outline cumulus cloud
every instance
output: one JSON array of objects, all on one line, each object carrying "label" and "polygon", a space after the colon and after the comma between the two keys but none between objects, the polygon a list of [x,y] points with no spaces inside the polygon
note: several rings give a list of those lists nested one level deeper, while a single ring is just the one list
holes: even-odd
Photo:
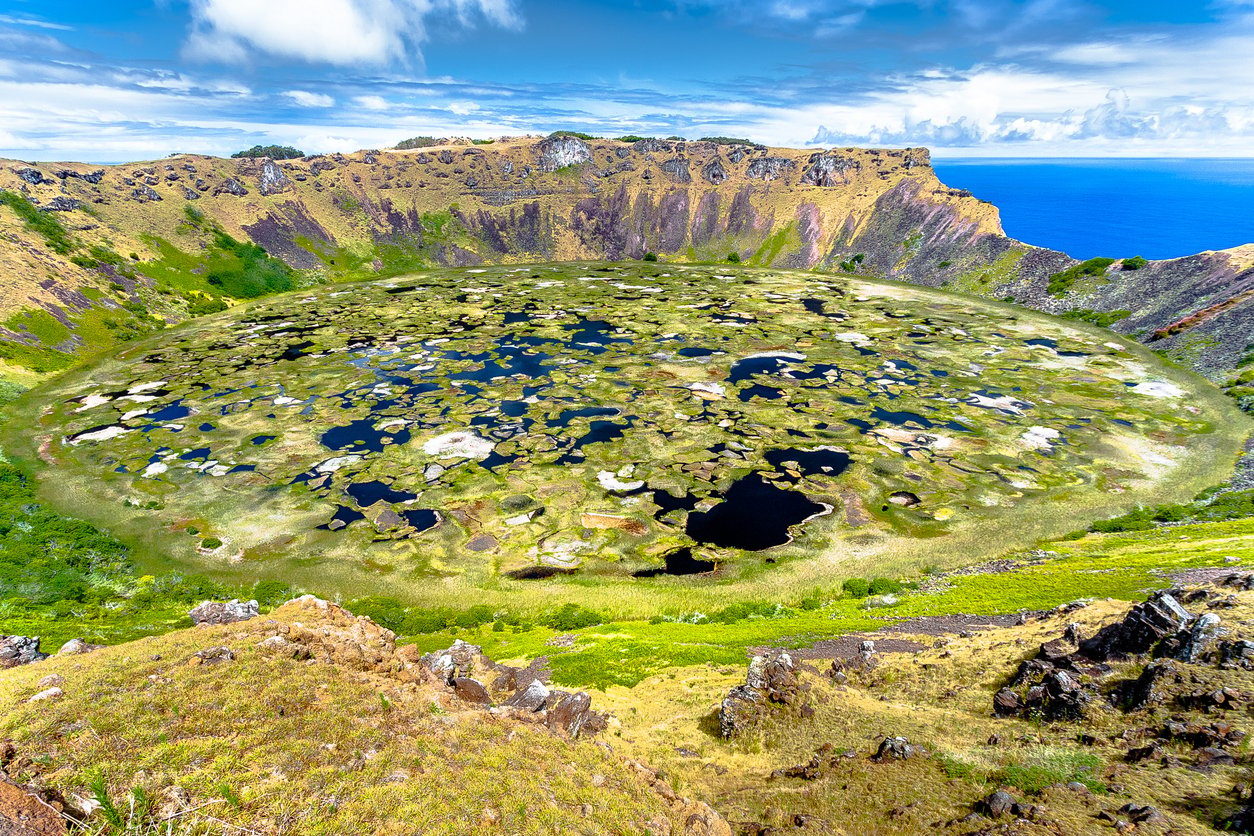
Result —
[{"label": "cumulus cloud", "polygon": [[290,90],[282,93],[282,95],[297,105],[302,107],[313,108],[326,108],[335,105],[335,99],[328,95],[312,92],[300,90]]},{"label": "cumulus cloud", "polygon": [[415,54],[428,37],[428,24],[432,21],[469,28],[479,22],[512,29],[522,25],[513,0],[268,0],[262,4],[251,0],[192,0],[192,25],[186,52],[199,59],[229,63],[241,62],[254,52],[279,58],[337,65],[377,65],[402,60]]},{"label": "cumulus cloud", "polygon": [[353,101],[360,107],[367,110],[381,111],[388,110],[390,106],[389,102],[381,96],[373,95],[363,95],[355,97]]}]

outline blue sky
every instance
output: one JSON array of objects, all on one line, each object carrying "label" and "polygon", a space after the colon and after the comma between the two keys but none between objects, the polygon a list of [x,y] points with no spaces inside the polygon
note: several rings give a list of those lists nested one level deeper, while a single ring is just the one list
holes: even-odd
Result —
[{"label": "blue sky", "polygon": [[0,0],[0,155],[28,159],[80,159],[105,162],[159,157],[176,151],[226,153],[257,143],[279,142],[318,152],[387,146],[414,134],[486,137],[575,129],[603,135],[734,135],[778,145],[928,145],[940,156],[1254,156],[1254,0],[607,0],[159,0]]}]

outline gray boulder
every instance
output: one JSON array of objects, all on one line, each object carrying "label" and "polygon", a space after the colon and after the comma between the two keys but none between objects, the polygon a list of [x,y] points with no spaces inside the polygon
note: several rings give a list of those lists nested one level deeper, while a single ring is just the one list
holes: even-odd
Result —
[{"label": "gray boulder", "polygon": [[833,187],[846,185],[852,180],[850,172],[856,172],[859,166],[858,161],[839,154],[829,153],[816,153],[809,158],[809,165],[803,174],[801,180],[802,184],[824,187]]},{"label": "gray boulder", "polygon": [[240,197],[250,194],[246,187],[235,178],[228,178],[223,184],[214,190],[214,195],[229,194]]},{"label": "gray boulder", "polygon": [[721,184],[727,180],[728,176],[724,167],[720,159],[716,158],[702,168],[702,177],[708,182],[716,186]]},{"label": "gray boulder", "polygon": [[523,689],[514,694],[510,699],[505,702],[506,706],[534,712],[542,710],[550,695],[550,689],[537,679],[532,681]]},{"label": "gray boulder", "polygon": [[929,753],[924,747],[912,744],[905,737],[897,736],[890,736],[883,739],[876,752],[871,758],[872,761],[881,762],[888,760],[906,760],[916,757],[925,756]]},{"label": "gray boulder", "polygon": [[48,658],[48,654],[40,653],[40,638],[36,637],[0,635],[0,669],[11,668]]},{"label": "gray boulder", "polygon": [[262,194],[268,196],[287,191],[292,188],[292,182],[273,160],[267,159],[263,163],[260,181],[260,190]]},{"label": "gray boulder", "polygon": [[480,646],[470,644],[462,640],[458,639],[448,648],[423,655],[419,661],[421,665],[429,670],[439,679],[450,684],[458,677],[469,677],[475,670],[482,657],[482,650]]},{"label": "gray boulder", "polygon": [[1220,631],[1220,617],[1212,613],[1205,613],[1199,616],[1182,640],[1179,649],[1172,655],[1176,658],[1186,662],[1197,663],[1204,661],[1213,651]]},{"label": "gray boulder", "polygon": [[552,172],[567,167],[591,162],[592,158],[589,146],[583,141],[574,137],[559,136],[549,138],[540,142],[536,147],[540,154],[539,167],[541,171]]},{"label": "gray boulder", "polygon": [[775,157],[763,157],[751,161],[746,171],[746,176],[752,179],[760,179],[769,181],[779,179],[797,168],[795,162],[787,158]]},{"label": "gray boulder", "polygon": [[244,621],[259,616],[259,603],[255,600],[243,602],[234,599],[227,602],[205,601],[198,605],[189,612],[189,616],[195,625],[207,624],[211,625],[228,624]]},{"label": "gray boulder", "polygon": [[60,647],[56,655],[60,656],[85,654],[100,649],[103,645],[90,644],[80,638],[75,638],[68,641]]}]

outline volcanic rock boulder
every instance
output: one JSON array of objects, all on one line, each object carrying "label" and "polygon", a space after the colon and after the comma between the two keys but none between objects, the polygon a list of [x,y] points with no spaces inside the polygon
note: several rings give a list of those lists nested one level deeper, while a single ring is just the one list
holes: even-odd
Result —
[{"label": "volcanic rock boulder", "polygon": [[764,708],[771,704],[796,705],[805,689],[798,682],[795,662],[787,652],[775,652],[770,654],[754,656],[749,665],[745,684],[732,688],[722,702],[719,713],[720,734],[725,738],[732,738],[754,723]]},{"label": "volcanic rock boulder", "polygon": [[1158,643],[1169,636],[1176,634],[1190,626],[1195,618],[1180,605],[1174,597],[1167,593],[1157,593],[1148,600],[1134,606],[1124,619],[1102,628],[1095,636],[1080,643],[1079,653],[1088,659],[1097,662],[1124,659],[1149,652]]},{"label": "volcanic rock boulder", "polygon": [[809,165],[803,174],[801,180],[801,184],[825,187],[833,187],[847,185],[851,179],[849,173],[856,170],[858,166],[856,160],[837,154],[827,153],[815,153],[808,159]]},{"label": "volcanic rock boulder", "polygon": [[796,164],[791,159],[780,157],[765,157],[752,160],[746,170],[746,176],[751,179],[760,179],[769,181],[779,179],[785,176],[796,168]]},{"label": "volcanic rock boulder", "polygon": [[574,137],[559,136],[547,139],[539,143],[536,147],[539,153],[539,170],[546,172],[551,172],[571,166],[587,163],[592,160],[590,148],[584,141]]},{"label": "volcanic rock boulder", "polygon": [[1159,654],[1191,663],[1201,663],[1214,655],[1219,634],[1221,621],[1219,617],[1212,613],[1204,613],[1196,619],[1188,629],[1180,631],[1177,635],[1165,640],[1159,648]]},{"label": "volcanic rock boulder", "polygon": [[417,659],[416,666],[442,684],[450,687],[454,695],[465,704],[485,708],[496,705],[493,711],[505,710],[523,719],[544,724],[551,730],[563,732],[572,737],[597,733],[607,728],[607,717],[591,709],[591,698],[584,692],[573,693],[552,689],[546,684],[544,667],[535,665],[524,669],[497,664],[483,654],[481,647],[457,639],[449,648],[426,654]]},{"label": "volcanic rock boulder", "polygon": [[194,624],[198,625],[202,624],[215,625],[235,623],[259,616],[259,603],[255,599],[244,603],[234,599],[226,602],[206,601],[198,605],[189,612],[189,616]]},{"label": "volcanic rock boulder", "polygon": [[1126,707],[1130,709],[1137,710],[1165,702],[1169,695],[1168,688],[1183,681],[1183,677],[1178,667],[1171,659],[1161,659],[1147,665],[1138,678],[1124,685],[1119,692]]},{"label": "volcanic rock boulder", "polygon": [[288,191],[292,188],[292,182],[273,160],[268,159],[263,162],[259,188],[262,194],[268,196]]},{"label": "volcanic rock boulder", "polygon": [[0,636],[0,669],[10,668],[42,660],[49,657],[40,651],[40,641],[39,637],[15,636]]},{"label": "volcanic rock boulder", "polygon": [[894,760],[907,760],[915,757],[928,756],[928,751],[924,747],[910,743],[907,738],[899,736],[888,736],[883,739],[879,745],[875,754],[871,756],[871,760],[877,763]]}]

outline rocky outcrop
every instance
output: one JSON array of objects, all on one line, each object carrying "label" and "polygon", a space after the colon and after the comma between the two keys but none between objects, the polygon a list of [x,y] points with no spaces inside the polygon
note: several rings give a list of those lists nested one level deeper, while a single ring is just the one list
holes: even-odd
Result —
[{"label": "rocky outcrop", "polygon": [[553,137],[537,143],[536,150],[538,154],[538,168],[545,172],[553,172],[562,169],[591,162],[592,158],[591,151],[587,143],[575,137]]},{"label": "rocky outcrop", "polygon": [[272,159],[263,161],[259,187],[261,194],[269,196],[288,191],[293,187],[292,182]]},{"label": "rocky outcrop", "polygon": [[809,165],[803,174],[801,180],[802,184],[829,188],[847,185],[851,179],[850,173],[857,171],[859,164],[856,159],[833,153],[815,153],[809,159]]},{"label": "rocky outcrop", "polygon": [[782,157],[762,157],[751,161],[745,173],[748,178],[772,181],[788,176],[796,168],[796,164],[793,160]]},{"label": "rocky outcrop", "polygon": [[40,641],[39,637],[15,636],[6,636],[0,635],[0,669],[10,668],[46,659],[48,655],[40,651]]},{"label": "rocky outcrop", "polygon": [[595,734],[606,729],[607,717],[591,709],[591,698],[584,692],[573,693],[551,688],[546,683],[547,675],[541,670],[516,668],[495,663],[483,654],[479,646],[457,639],[450,647],[422,655],[416,659],[416,666],[430,674],[433,679],[449,687],[459,700],[470,705],[500,711],[507,711],[516,716],[545,725],[551,730],[575,737]]},{"label": "rocky outcrop", "polygon": [[671,178],[674,182],[682,184],[687,184],[692,182],[689,161],[683,157],[677,157],[664,161],[660,166],[661,170]]},{"label": "rocky outcrop", "polygon": [[244,602],[235,599],[226,602],[206,601],[193,608],[188,614],[194,625],[204,624],[213,625],[235,623],[257,617],[260,611],[258,601],[254,600]]},{"label": "rocky outcrop", "polygon": [[722,737],[729,740],[755,725],[762,713],[772,705],[788,706],[799,705],[808,688],[798,682],[796,663],[787,652],[775,652],[770,654],[754,656],[749,666],[745,684],[732,688],[722,702],[719,711],[719,726]]},{"label": "rocky outcrop", "polygon": [[1218,641],[1222,633],[1220,617],[1210,612],[1195,616],[1181,605],[1180,596],[1189,601],[1209,601],[1213,606],[1225,605],[1223,599],[1202,588],[1188,591],[1159,592],[1131,608],[1123,617],[1101,628],[1089,639],[1081,639],[1079,625],[1069,624],[1061,637],[1042,643],[1036,657],[1022,662],[1009,682],[994,695],[992,708],[995,716],[1031,716],[1053,721],[1081,719],[1087,704],[1100,697],[1097,683],[1113,671],[1112,663],[1153,657],[1135,677],[1117,682],[1108,691],[1110,702],[1128,711],[1139,711],[1172,703],[1205,710],[1218,707],[1232,707],[1245,698],[1231,689],[1188,690],[1189,683],[1198,681],[1188,672],[1189,666],[1204,665],[1236,669],[1254,665],[1254,641]]},{"label": "rocky outcrop", "polygon": [[248,189],[237,179],[232,177],[227,179],[218,187],[214,191],[214,196],[227,194],[239,197],[247,196],[249,193]]},{"label": "rocky outcrop", "polygon": [[1101,629],[1095,636],[1080,643],[1078,652],[1086,658],[1096,662],[1104,662],[1147,653],[1156,645],[1166,638],[1186,629],[1193,622],[1193,616],[1181,606],[1170,593],[1157,593],[1148,600],[1133,607],[1125,618]]},{"label": "rocky outcrop", "polygon": [[720,185],[728,179],[728,175],[720,159],[715,158],[703,167],[701,173],[703,178],[709,183],[716,186]]}]

